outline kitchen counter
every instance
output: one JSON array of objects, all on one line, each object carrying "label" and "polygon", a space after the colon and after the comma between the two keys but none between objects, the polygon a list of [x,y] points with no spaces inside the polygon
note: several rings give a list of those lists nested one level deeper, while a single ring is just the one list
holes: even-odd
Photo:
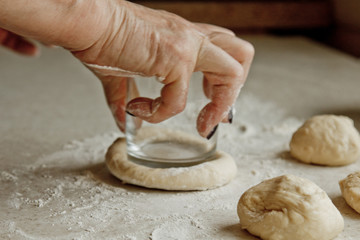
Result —
[{"label": "kitchen counter", "polygon": [[342,214],[345,221],[345,229],[336,239],[357,239],[360,234],[360,215],[347,206],[343,199],[337,182],[348,174],[360,168],[360,161],[344,167],[327,167],[303,164],[290,157],[288,144],[292,133],[311,115],[328,113],[347,115],[355,121],[356,128],[360,129],[360,64],[359,60],[301,37],[282,38],[271,36],[243,36],[255,45],[256,55],[248,81],[241,93],[236,106],[236,113],[233,125],[222,125],[219,132],[218,148],[232,154],[238,166],[238,175],[230,184],[217,189],[200,192],[173,192],[147,189],[122,183],[110,175],[104,164],[104,155],[108,146],[118,137],[123,136],[117,129],[105,102],[100,83],[83,65],[62,49],[44,49],[41,57],[35,59],[19,56],[0,48],[0,172],[0,239],[122,239],[126,240],[147,239],[257,239],[241,229],[236,211],[237,202],[243,191],[265,179],[289,173],[310,179],[324,189]]}]

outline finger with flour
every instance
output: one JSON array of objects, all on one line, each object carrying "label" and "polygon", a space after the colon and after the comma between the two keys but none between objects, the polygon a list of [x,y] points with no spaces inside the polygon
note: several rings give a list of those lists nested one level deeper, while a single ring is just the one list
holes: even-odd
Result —
[{"label": "finger with flour", "polygon": [[[249,72],[250,68],[254,55],[254,47],[248,42],[236,37],[230,33],[222,31],[220,32],[218,28],[211,25],[207,25],[206,31],[205,31],[210,41],[215,45],[219,47],[226,52],[243,66],[244,72],[243,81],[245,82]],[[213,85],[208,80],[205,75],[203,82],[203,86],[205,95],[210,99],[212,94]],[[228,115],[221,122],[232,122],[232,116],[233,112],[231,110]]]},{"label": "finger with flour", "polygon": [[164,87],[161,90],[160,97],[155,99],[145,98],[137,98],[130,101],[127,105],[127,111],[136,116],[138,116],[147,121],[153,123],[157,123],[167,119],[179,113],[184,110],[186,103],[188,89],[191,72],[184,68],[177,68],[176,71],[167,76],[163,83],[165,83]]},{"label": "finger with flour", "polygon": [[228,114],[232,107],[244,82],[244,70],[241,64],[219,47],[207,40],[205,40],[200,50],[197,63],[196,70],[202,71],[209,84],[208,97],[210,98],[211,102],[206,105],[200,112],[197,121],[197,129],[201,136],[208,137],[219,122],[228,117]]}]

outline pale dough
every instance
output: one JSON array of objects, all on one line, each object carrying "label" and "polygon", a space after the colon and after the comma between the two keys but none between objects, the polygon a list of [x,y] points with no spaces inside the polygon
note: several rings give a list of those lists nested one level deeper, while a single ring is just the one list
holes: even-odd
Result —
[{"label": "pale dough", "polygon": [[235,177],[237,170],[236,164],[231,156],[218,150],[214,160],[187,167],[158,168],[154,168],[138,164],[128,160],[126,149],[126,140],[123,138],[118,138],[110,147],[106,155],[106,163],[109,170],[113,175],[125,182],[128,183],[144,187],[168,190],[180,190],[184,191],[195,190],[204,190],[216,188],[224,185],[230,182]]},{"label": "pale dough", "polygon": [[325,115],[320,115],[308,119],[293,135],[290,144],[290,151],[292,156],[306,163],[310,163],[335,166],[344,165],[352,163],[360,158],[360,137],[358,132],[354,126],[353,120],[345,116]]},{"label": "pale dough", "polygon": [[343,196],[348,205],[350,205],[353,209],[359,213],[360,213],[360,171],[348,175],[345,179],[344,179],[339,182],[339,183],[341,190]]},{"label": "pale dough", "polygon": [[238,213],[242,227],[254,235],[258,236],[265,240],[328,240],[332,239],[340,233],[344,227],[344,222],[342,216],[324,191],[311,181],[292,175],[286,175],[267,180],[247,190],[241,197],[238,204]]}]

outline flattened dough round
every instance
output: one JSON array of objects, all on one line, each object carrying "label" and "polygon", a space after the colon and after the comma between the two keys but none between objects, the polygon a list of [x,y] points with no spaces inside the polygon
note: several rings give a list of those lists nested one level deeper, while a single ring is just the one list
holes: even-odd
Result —
[{"label": "flattened dough round", "polygon": [[342,216],[324,191],[314,183],[306,179],[291,175],[282,176],[267,180],[247,190],[241,197],[238,204],[238,213],[242,227],[254,235],[258,236],[265,240],[328,240],[332,239],[340,233],[344,227],[344,222]]},{"label": "flattened dough round", "polygon": [[290,144],[290,151],[292,156],[303,162],[325,165],[336,166],[350,164],[360,158],[360,137],[358,132],[354,126],[353,120],[345,116],[325,115],[320,115],[308,119],[293,135]]},{"label": "flattened dough round", "polygon": [[352,207],[353,209],[359,213],[360,213],[360,171],[348,175],[345,179],[344,179],[339,182],[339,183],[341,190],[343,196],[348,205]]},{"label": "flattened dough round", "polygon": [[231,156],[223,152],[217,150],[215,159],[213,160],[188,167],[156,168],[140,165],[128,160],[126,149],[126,140],[123,138],[118,138],[110,147],[106,155],[106,164],[110,172],[115,176],[125,182],[128,183],[144,187],[168,190],[180,190],[184,191],[195,190],[204,190],[216,188],[224,185],[230,182],[235,177],[237,170],[236,164]]}]

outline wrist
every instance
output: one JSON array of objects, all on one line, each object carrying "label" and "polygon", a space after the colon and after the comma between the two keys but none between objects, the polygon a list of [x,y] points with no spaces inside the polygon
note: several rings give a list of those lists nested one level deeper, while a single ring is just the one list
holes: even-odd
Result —
[{"label": "wrist", "polygon": [[37,40],[42,42],[61,46],[70,50],[80,50],[88,48],[92,44],[98,40],[105,31],[111,20],[114,11],[122,1],[100,0],[32,0],[30,6],[27,0],[0,0],[0,27],[19,35]]},{"label": "wrist", "polygon": [[[96,7],[103,12],[97,14],[102,18],[96,19],[96,24],[88,24],[89,21],[86,22],[87,26],[83,35],[83,39],[87,39],[81,46],[75,47],[67,47],[78,58],[82,61],[88,63],[97,63],[107,49],[113,49],[110,51],[116,51],[120,53],[126,38],[126,26],[124,26],[125,22],[128,21],[129,16],[125,15],[131,15],[133,11],[131,10],[134,4],[126,1],[116,0],[111,0],[101,1],[93,0],[96,2],[106,2],[106,6]],[[115,50],[113,47],[114,42],[116,45]],[[110,58],[107,60],[111,61],[115,59]],[[79,26],[83,26],[80,23]]]},{"label": "wrist", "polygon": [[101,38],[104,34],[111,21],[114,10],[111,7],[110,0],[77,0],[73,1],[69,0],[66,11],[62,17],[62,21],[58,22],[58,26],[57,29],[58,33],[55,44],[63,47],[71,51],[80,51],[89,48]]}]

